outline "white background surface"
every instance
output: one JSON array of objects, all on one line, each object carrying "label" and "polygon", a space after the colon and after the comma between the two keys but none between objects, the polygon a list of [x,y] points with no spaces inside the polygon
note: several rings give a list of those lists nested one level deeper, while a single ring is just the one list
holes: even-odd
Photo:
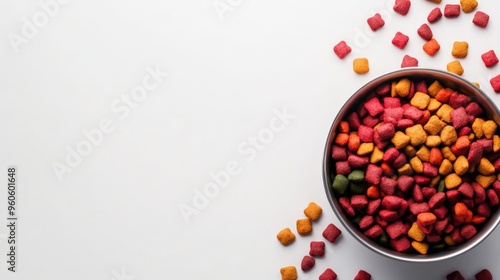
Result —
[{"label": "white background surface", "polygon": [[[358,244],[346,232],[336,245],[327,245],[326,257],[316,261],[316,267],[305,275],[300,270],[300,262],[312,240],[322,240],[321,232],[328,223],[340,224],[329,207],[324,193],[321,172],[322,153],[328,130],[342,103],[360,86],[379,75],[399,68],[403,55],[409,54],[420,59],[420,66],[444,69],[451,59],[452,42],[465,40],[470,43],[469,56],[461,61],[465,69],[464,78],[481,83],[488,96],[500,103],[500,98],[491,91],[488,80],[500,72],[500,68],[486,69],[479,56],[492,48],[500,54],[498,2],[481,0],[478,9],[491,14],[490,26],[483,30],[471,24],[473,14],[463,14],[457,19],[443,19],[431,27],[442,48],[435,57],[429,57],[420,49],[424,42],[415,32],[436,4],[415,0],[407,17],[393,13],[389,0],[313,1],[232,1],[231,10],[218,14],[213,1],[72,1],[62,6],[48,21],[15,49],[9,40],[9,34],[23,35],[24,17],[31,21],[42,9],[38,1],[0,1],[0,72],[2,140],[0,162],[3,185],[0,195],[0,225],[6,225],[7,166],[18,166],[18,230],[17,273],[6,272],[7,227],[0,227],[0,279],[92,279],[96,280],[153,279],[280,279],[279,267],[295,264],[299,269],[299,280],[314,279],[329,266],[343,279],[352,279],[359,269],[366,269],[376,279],[443,279],[447,273],[459,269],[468,280],[484,267],[500,278],[498,263],[500,231],[496,230],[487,240],[468,253],[448,261],[432,264],[399,263],[379,256]],[[55,161],[64,164],[68,151],[86,139],[81,130],[95,130],[103,119],[110,119],[114,130],[103,137],[87,156],[59,181],[52,167]],[[196,214],[184,219],[179,210],[180,205],[193,206],[192,199],[212,180],[210,173],[224,170],[228,161],[237,164],[239,173]],[[310,237],[300,237],[289,247],[280,246],[274,235],[285,226],[294,229],[295,220],[304,217],[302,211],[311,200],[323,206],[324,213]],[[170,73],[127,115],[116,109],[125,105],[120,98],[128,95],[148,74],[147,67]],[[285,110],[294,117],[256,150],[250,143],[252,137],[267,133],[276,111]],[[352,59],[359,56],[370,58],[371,71],[362,77],[351,71]],[[332,48],[341,39],[357,49],[342,61],[333,54]],[[378,11],[386,18],[386,26],[374,33],[367,28],[366,19]],[[399,50],[390,43],[397,30],[409,35],[410,40],[405,50]],[[458,2],[444,0],[441,5]]]}]

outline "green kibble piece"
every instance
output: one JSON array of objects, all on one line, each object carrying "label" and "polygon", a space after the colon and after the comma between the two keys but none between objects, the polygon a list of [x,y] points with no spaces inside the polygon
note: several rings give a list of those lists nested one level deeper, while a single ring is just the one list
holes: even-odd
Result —
[{"label": "green kibble piece", "polygon": [[389,236],[384,232],[383,234],[379,236],[377,242],[378,240],[378,243],[384,246],[388,246],[389,244]]},{"label": "green kibble piece", "polygon": [[354,170],[348,175],[348,179],[352,182],[363,182],[364,180],[364,172],[361,170]]},{"label": "green kibble piece", "polygon": [[358,215],[354,217],[353,217],[350,219],[352,223],[357,224],[355,225],[359,224],[359,223],[362,218],[362,216]]},{"label": "green kibble piece", "polygon": [[437,191],[440,192],[444,192],[445,190],[445,184],[444,180],[440,180],[438,184]]},{"label": "green kibble piece", "polygon": [[337,175],[336,175],[333,181],[332,186],[333,190],[337,193],[341,195],[343,195],[346,191],[349,186],[349,182],[348,178],[343,175],[339,174]]},{"label": "green kibble piece", "polygon": [[365,182],[351,182],[350,181],[349,190],[352,194],[364,194],[365,192],[366,186]]},{"label": "green kibble piece", "polygon": [[446,243],[442,242],[438,242],[440,243],[437,243],[431,246],[432,249],[437,250],[441,250],[447,247]]}]

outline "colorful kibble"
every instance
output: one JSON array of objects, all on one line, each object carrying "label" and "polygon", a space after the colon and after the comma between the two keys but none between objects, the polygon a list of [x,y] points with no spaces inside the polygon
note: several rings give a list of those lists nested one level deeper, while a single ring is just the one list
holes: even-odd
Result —
[{"label": "colorful kibble", "polygon": [[475,274],[475,276],[476,280],[492,280],[493,278],[492,274],[491,273],[488,269],[484,269],[479,272]]},{"label": "colorful kibble", "polygon": [[375,15],[367,19],[367,22],[372,31],[376,31],[385,25],[385,21],[384,21],[379,13],[376,13]]},{"label": "colorful kibble", "polygon": [[451,273],[446,276],[446,280],[465,280],[465,279],[462,274],[458,271],[455,271]]},{"label": "colorful kibble", "polygon": [[432,10],[431,11],[428,16],[427,19],[429,23],[433,23],[441,19],[442,15],[441,9],[438,7],[437,7]]},{"label": "colorful kibble", "polygon": [[355,73],[360,74],[365,74],[369,72],[369,62],[367,58],[357,58],[353,60],[353,69]]},{"label": "colorful kibble", "polygon": [[341,41],[336,45],[334,46],[333,50],[336,55],[341,59],[342,59],[348,55],[352,50],[350,46],[349,47],[345,41]]},{"label": "colorful kibble", "polygon": [[484,28],[486,27],[489,21],[489,15],[481,11],[478,11],[474,16],[473,20],[472,22],[477,26]]},{"label": "colorful kibble", "polygon": [[429,25],[425,24],[423,24],[418,28],[417,32],[419,36],[423,39],[427,41],[431,40],[433,38],[433,34],[431,29],[430,29]]},{"label": "colorful kibble", "polygon": [[371,278],[371,274],[363,270],[359,270],[357,274],[354,278],[354,280],[370,280]]},{"label": "colorful kibble", "polygon": [[297,280],[298,278],[297,271],[295,266],[288,266],[280,268],[280,272],[282,277],[282,280]]},{"label": "colorful kibble", "polygon": [[304,256],[301,262],[301,269],[304,271],[308,271],[312,269],[314,267],[315,263],[315,259],[312,257],[308,255]]},{"label": "colorful kibble", "polygon": [[296,222],[296,226],[297,232],[301,235],[306,235],[312,232],[312,227],[311,220],[307,218],[308,219],[298,219]]},{"label": "colorful kibble", "polygon": [[436,39],[432,38],[423,45],[423,49],[428,55],[433,56],[438,52],[440,48],[440,44],[438,43]]},{"label": "colorful kibble", "polygon": [[447,71],[458,75],[462,75],[464,72],[464,70],[460,62],[461,61],[455,60],[450,62],[447,65]]},{"label": "colorful kibble", "polygon": [[409,37],[406,35],[398,31],[395,35],[392,41],[392,44],[401,49],[405,49],[404,48],[409,40]]},{"label": "colorful kibble", "polygon": [[475,10],[478,5],[478,4],[477,0],[460,0],[460,4],[463,12],[468,13],[469,13]]},{"label": "colorful kibble", "polygon": [[496,93],[500,93],[500,74],[496,76],[491,79],[490,78],[490,83],[493,89]]},{"label": "colorful kibble", "polygon": [[454,18],[459,16],[460,14],[461,6],[457,4],[446,4],[444,10],[444,16],[448,18]]},{"label": "colorful kibble", "polygon": [[463,41],[455,41],[453,45],[452,54],[454,57],[459,58],[464,58],[466,57],[468,53],[468,49],[469,45],[467,42]]},{"label": "colorful kibble", "polygon": [[333,280],[337,279],[337,275],[332,269],[328,268],[319,276],[319,280]]},{"label": "colorful kibble", "polygon": [[417,67],[419,63],[418,59],[415,58],[411,56],[407,55],[406,54],[403,58],[401,65],[401,68],[410,67]]},{"label": "colorful kibble", "polygon": [[314,257],[320,257],[324,256],[325,252],[325,243],[322,241],[312,241],[310,244],[310,248],[309,255],[313,256]]},{"label": "colorful kibble", "polygon": [[318,219],[321,215],[322,213],[322,209],[320,206],[313,202],[310,202],[308,206],[304,209],[304,213],[309,219],[313,221]]},{"label": "colorful kibble", "polygon": [[491,50],[481,55],[481,57],[486,67],[492,67],[496,65],[499,61],[499,60],[494,51],[495,50]]},{"label": "colorful kibble", "polygon": [[333,243],[335,243],[336,239],[341,235],[341,230],[333,224],[331,222],[325,229],[322,234],[322,236],[330,242]]},{"label": "colorful kibble", "polygon": [[282,245],[286,246],[292,243],[295,239],[295,235],[291,232],[290,228],[286,228],[282,230],[277,234],[277,239],[279,240]]}]

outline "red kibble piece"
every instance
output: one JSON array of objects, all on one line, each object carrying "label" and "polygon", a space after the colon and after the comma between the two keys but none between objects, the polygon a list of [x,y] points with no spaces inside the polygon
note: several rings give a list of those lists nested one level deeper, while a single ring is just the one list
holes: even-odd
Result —
[{"label": "red kibble piece", "polygon": [[370,280],[372,275],[367,272],[363,270],[359,270],[357,274],[354,279],[355,280]]},{"label": "red kibble piece", "polygon": [[337,275],[332,269],[328,268],[319,276],[319,280],[335,280],[337,279]]},{"label": "red kibble piece", "polygon": [[347,120],[348,123],[351,129],[356,130],[358,129],[361,123],[359,117],[359,116],[356,112],[352,112],[352,113],[348,115]]},{"label": "red kibble piece", "polygon": [[366,213],[369,215],[374,215],[379,208],[381,204],[381,199],[374,199],[376,200],[371,200],[369,201],[367,206]]},{"label": "red kibble piece", "polygon": [[373,217],[374,216],[367,215],[360,219],[360,220],[358,224],[359,228],[363,230],[366,229],[374,224],[375,220]]},{"label": "red kibble piece", "polygon": [[451,119],[453,127],[456,129],[458,129],[465,126],[469,124],[469,119],[466,111],[465,108],[461,107],[452,111],[450,114]]},{"label": "red kibble piece", "polygon": [[382,206],[389,210],[396,210],[400,208],[401,207],[401,203],[403,199],[397,196],[389,195],[387,196],[385,196],[382,200]]},{"label": "red kibble piece", "polygon": [[423,165],[423,174],[427,176],[434,177],[435,177],[438,175],[439,169],[437,166],[433,166],[432,164],[428,162],[424,162]]},{"label": "red kibble piece", "polygon": [[370,143],[374,142],[373,141],[374,128],[373,130],[373,128],[362,125],[360,125],[358,129],[358,136],[361,142]]},{"label": "red kibble piece", "polygon": [[322,241],[311,241],[310,245],[310,249],[309,254],[310,255],[314,257],[319,257],[324,256],[325,252],[325,243]]},{"label": "red kibble piece", "polygon": [[365,126],[371,127],[372,128],[379,123],[379,119],[375,117],[368,115],[369,116],[365,116],[362,120],[362,124]]},{"label": "red kibble piece", "polygon": [[479,184],[476,182],[472,182],[471,185],[473,187],[475,195],[474,198],[474,202],[475,204],[479,204],[483,203],[486,199],[486,192],[484,188]]},{"label": "red kibble piece", "polygon": [[379,13],[376,13],[375,15],[369,18],[368,18],[367,22],[372,31],[375,31],[379,29],[384,26],[385,22]]},{"label": "red kibble piece", "polygon": [[[415,181],[416,183],[413,188],[412,192],[412,196],[415,202],[420,203],[418,202],[423,202],[423,195],[421,191],[421,189],[418,182],[416,181],[419,179],[415,178]],[[424,176],[419,176],[419,177],[428,178]]]},{"label": "red kibble piece", "polygon": [[426,241],[430,243],[436,243],[440,241],[441,241],[441,236],[437,234],[428,234],[426,237]]},{"label": "red kibble piece", "polygon": [[492,186],[494,191],[496,192],[499,197],[500,195],[500,181],[496,180],[493,184],[493,186]]},{"label": "red kibble piece", "polygon": [[[472,144],[471,142],[469,153],[467,157],[467,162],[468,160],[469,165],[475,165],[479,164],[483,154],[483,150],[482,146],[478,143],[477,142],[473,142]],[[500,74],[499,77],[500,79]]]},{"label": "red kibble piece", "polygon": [[470,102],[466,107],[466,112],[470,115],[477,117],[483,113],[483,110],[480,105],[475,102]]},{"label": "red kibble piece", "polygon": [[456,4],[446,4],[444,10],[444,16],[448,18],[454,18],[459,16],[461,8],[460,5]]},{"label": "red kibble piece", "polygon": [[350,46],[344,41],[340,41],[337,45],[334,46],[333,50],[336,55],[341,59],[342,59],[348,55],[352,50]]},{"label": "red kibble piece", "polygon": [[451,273],[446,276],[446,280],[465,280],[465,279],[459,271],[455,271]]},{"label": "red kibble piece", "polygon": [[388,108],[384,109],[383,120],[383,121],[387,123],[391,123],[396,124],[398,120],[402,119],[404,114],[404,111],[402,107],[398,107],[400,108]]},{"label": "red kibble piece", "polygon": [[400,153],[397,158],[393,161],[393,166],[398,169],[405,165],[407,162],[406,155],[404,153]]},{"label": "red kibble piece", "polygon": [[349,155],[348,158],[348,162],[350,166],[354,169],[362,168],[369,164],[369,158],[366,156]]},{"label": "red kibble piece", "polygon": [[470,184],[466,182],[464,182],[459,186],[458,191],[461,195],[467,198],[473,198],[474,192],[474,190]]},{"label": "red kibble piece", "polygon": [[384,176],[384,177],[381,178],[380,187],[380,189],[384,195],[390,195],[394,194],[395,191],[397,186],[397,181],[395,180]]},{"label": "red kibble piece", "polygon": [[409,40],[409,37],[406,35],[398,31],[395,35],[392,41],[392,44],[401,49],[405,49],[404,48]]},{"label": "red kibble piece", "polygon": [[419,36],[423,39],[427,41],[431,40],[433,38],[433,34],[431,29],[430,29],[429,25],[428,25],[424,23],[418,28],[417,32]]},{"label": "red kibble piece", "polygon": [[387,83],[384,83],[376,88],[375,92],[379,95],[387,95],[391,90],[391,84]]},{"label": "red kibble piece", "polygon": [[395,128],[393,124],[387,123],[382,123],[378,128],[376,131],[377,134],[378,132],[379,138],[382,141],[390,140],[395,134]]},{"label": "red kibble piece", "polygon": [[496,93],[500,93],[500,74],[494,77],[490,80],[490,83],[493,89]]},{"label": "red kibble piece", "polygon": [[[481,145],[483,149],[483,153],[484,152],[488,153],[493,151],[493,141],[491,139],[487,139],[483,138],[484,139],[479,139],[475,141]],[[470,134],[470,131],[469,132]]]},{"label": "red kibble piece", "polygon": [[368,202],[367,196],[363,194],[359,194],[357,195],[353,195],[351,198],[351,207],[353,207],[355,209],[361,210],[367,206]]},{"label": "red kibble piece", "polygon": [[378,185],[380,182],[382,174],[383,171],[381,167],[378,166],[373,164],[369,164],[366,170],[365,175],[365,181],[373,185]]},{"label": "red kibble piece", "polygon": [[427,19],[429,23],[433,23],[437,21],[442,18],[442,13],[439,7],[436,7],[430,12],[427,18]]},{"label": "red kibble piece", "polygon": [[383,209],[379,211],[379,216],[385,221],[390,222],[395,221],[398,217],[398,212],[391,210]]},{"label": "red kibble piece", "polygon": [[410,105],[405,110],[404,108],[403,116],[413,121],[417,121],[421,119],[423,116],[423,111],[422,111],[415,107]]},{"label": "red kibble piece", "polygon": [[386,228],[388,224],[388,222],[379,216],[376,216],[375,219],[376,223],[383,228]]},{"label": "red kibble piece", "polygon": [[445,229],[449,222],[448,223],[448,219],[442,219],[438,221],[437,221],[434,226],[434,230],[435,230],[437,234],[441,234]]},{"label": "red kibble piece", "polygon": [[340,160],[338,161],[346,160],[347,158],[347,150],[345,147],[341,147],[336,145],[333,145],[332,148],[332,159],[335,160]]},{"label": "red kibble piece", "polygon": [[[453,205],[459,202],[460,200],[460,194],[458,190],[450,190],[446,192],[447,199],[450,204]],[[481,185],[480,187],[482,188]]]},{"label": "red kibble piece", "polygon": [[394,161],[399,155],[399,151],[395,148],[393,147],[386,150],[383,156],[383,161],[386,162],[390,163]]},{"label": "red kibble piece", "polygon": [[476,280],[492,280],[493,278],[493,277],[490,271],[486,269],[484,269],[482,270],[476,274],[475,275]]},{"label": "red kibble piece", "polygon": [[352,171],[348,162],[346,161],[338,161],[336,162],[335,163],[335,169],[337,174],[342,174],[340,175],[348,176],[351,172]]},{"label": "red kibble piece", "polygon": [[495,50],[491,50],[481,55],[481,57],[486,67],[491,67],[495,65],[499,62],[499,60],[494,51]]},{"label": "red kibble piece", "polygon": [[474,16],[473,20],[472,22],[476,25],[483,28],[487,26],[489,19],[489,15],[481,11],[478,11]]},{"label": "red kibble piece", "polygon": [[404,234],[407,234],[408,230],[406,226],[403,224],[401,220],[400,220],[388,225],[386,229],[386,231],[390,238],[394,239]]},{"label": "red kibble piece", "polygon": [[489,202],[489,205],[492,207],[498,205],[500,203],[499,198],[496,192],[492,189],[488,189],[486,192],[487,197]]},{"label": "red kibble piece", "polygon": [[355,214],[356,214],[354,209],[350,204],[350,199],[346,197],[342,197],[338,199],[341,206],[345,213],[349,216],[355,216]]},{"label": "red kibble piece", "polygon": [[421,202],[423,203],[414,203],[409,206],[410,212],[414,215],[416,216],[421,213],[428,212],[430,211],[430,208],[426,202]]},{"label": "red kibble piece", "polygon": [[444,233],[449,234],[452,232],[453,232],[454,228],[453,224],[449,223],[444,230]]},{"label": "red kibble piece", "polygon": [[463,238],[467,240],[468,239],[472,238],[477,232],[476,228],[472,225],[468,224],[463,226],[462,227],[460,230],[460,234]]},{"label": "red kibble piece", "polygon": [[436,194],[436,189],[432,187],[422,187],[422,189],[421,189],[424,199],[424,201],[428,201],[432,196]]},{"label": "red kibble piece", "polygon": [[461,243],[465,241],[463,237],[461,236],[460,231],[458,228],[456,228],[451,232],[451,236],[452,240],[456,242],[457,243]]},{"label": "red kibble piece", "polygon": [[399,130],[403,131],[407,128],[413,126],[415,124],[412,120],[408,119],[401,119],[397,121],[397,125],[396,126]]},{"label": "red kibble piece", "polygon": [[375,238],[383,234],[383,230],[381,226],[377,224],[375,224],[375,225],[369,228],[368,230],[364,231],[364,235],[365,235],[370,238]]},{"label": "red kibble piece", "polygon": [[[429,185],[431,180],[430,178],[424,175],[420,175],[418,174],[414,175],[415,184],[422,185]],[[421,192],[420,188],[418,191],[420,191]],[[414,188],[415,189],[416,185]]]},{"label": "red kibble piece", "polygon": [[414,178],[410,176],[405,175],[401,175],[397,180],[397,185],[400,190],[404,192],[407,192],[413,186],[414,182]]},{"label": "red kibble piece", "polygon": [[423,81],[421,81],[417,82],[415,87],[417,92],[428,93],[428,89],[427,91],[428,86],[426,82],[425,81],[424,79]]},{"label": "red kibble piece", "polygon": [[446,196],[444,192],[439,192],[435,194],[430,198],[428,203],[430,208],[433,209],[441,206],[444,202],[446,198]]},{"label": "red kibble piece", "polygon": [[374,97],[364,103],[364,107],[368,112],[371,116],[375,116],[383,112],[384,110],[384,108],[380,102],[380,101],[378,98]]},{"label": "red kibble piece", "polygon": [[315,263],[315,259],[312,257],[308,255],[307,255],[305,256],[304,256],[301,262],[301,269],[304,271],[308,271],[314,267]]},{"label": "red kibble piece", "polygon": [[409,0],[396,0],[395,4],[393,7],[394,11],[402,15],[407,15],[411,6],[411,1]]},{"label": "red kibble piece", "polygon": [[405,55],[403,58],[401,65],[401,68],[410,67],[417,67],[419,62],[418,59],[415,58],[408,55]]},{"label": "red kibble piece", "polygon": [[401,107],[401,101],[399,98],[391,97],[384,97],[383,100],[383,104],[384,108],[397,108]]},{"label": "red kibble piece", "polygon": [[469,102],[469,98],[466,95],[458,93],[459,92],[453,92],[450,97],[449,100],[449,104],[452,108],[456,109],[460,107],[464,107],[465,108]]},{"label": "red kibble piece", "polygon": [[407,237],[403,235],[403,236],[398,237],[397,239],[392,239],[390,242],[391,247],[393,247],[396,251],[401,252],[407,251],[411,246],[411,245]]},{"label": "red kibble piece", "polygon": [[330,242],[333,243],[335,243],[336,239],[341,235],[341,230],[337,227],[334,224],[330,223],[323,232],[322,235],[322,236]]}]

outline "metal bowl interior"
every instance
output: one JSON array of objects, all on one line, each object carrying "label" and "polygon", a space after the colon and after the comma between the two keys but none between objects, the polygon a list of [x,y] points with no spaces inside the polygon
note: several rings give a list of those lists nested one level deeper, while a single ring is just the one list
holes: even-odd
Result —
[{"label": "metal bowl interior", "polygon": [[363,235],[361,231],[350,221],[341,208],[336,194],[331,187],[332,183],[331,158],[331,149],[336,133],[339,124],[353,109],[358,107],[375,88],[385,82],[406,77],[417,80],[425,80],[431,82],[437,80],[443,85],[467,95],[482,106],[488,118],[494,120],[500,127],[500,113],[498,109],[482,90],[460,77],[450,73],[438,70],[421,68],[406,68],[385,74],[369,82],[353,94],[340,110],[333,122],[328,135],[324,151],[323,164],[323,178],[325,191],[330,204],[334,212],[343,225],[352,236],[365,246],[379,254],[392,259],[410,262],[434,262],[449,259],[457,256],[473,248],[485,239],[496,227],[500,221],[500,211],[494,211],[492,215],[475,236],[463,244],[435,253],[426,255],[414,254],[400,253],[382,246]]}]

